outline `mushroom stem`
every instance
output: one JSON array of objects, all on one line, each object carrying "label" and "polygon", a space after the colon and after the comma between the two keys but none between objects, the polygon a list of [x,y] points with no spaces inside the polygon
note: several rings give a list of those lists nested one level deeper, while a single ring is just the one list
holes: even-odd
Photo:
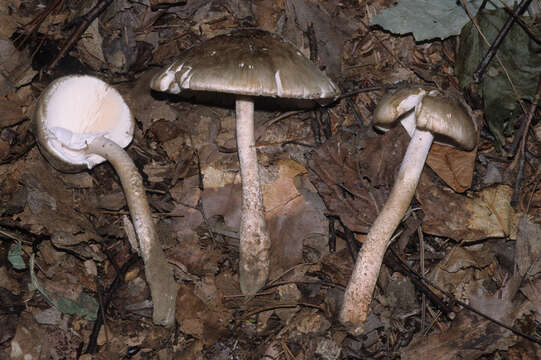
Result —
[{"label": "mushroom stem", "polygon": [[382,210],[374,222],[368,234],[358,255],[354,270],[346,289],[339,319],[353,334],[358,335],[363,332],[364,324],[369,312],[369,307],[378,277],[383,258],[393,233],[405,214],[413,197],[429,151],[433,140],[432,132],[416,129],[413,134],[391,192]]},{"label": "mushroom stem", "polygon": [[88,152],[99,155],[106,159],[111,163],[119,177],[125,194],[133,223],[139,242],[140,250],[145,266],[145,275],[150,288],[153,304],[153,323],[169,327],[174,325],[175,317],[175,305],[177,290],[172,271],[168,264],[167,260],[158,240],[144,188],[142,178],[132,160],[122,148],[114,142],[100,135],[88,145]]},{"label": "mushroom stem", "polygon": [[240,260],[239,273],[241,290],[243,294],[254,294],[265,285],[269,273],[269,263],[270,239],[265,220],[261,187],[255,146],[254,125],[253,119],[254,105],[253,100],[247,97],[241,97],[236,100],[236,121],[237,141],[242,187],[242,197],[240,231]]}]

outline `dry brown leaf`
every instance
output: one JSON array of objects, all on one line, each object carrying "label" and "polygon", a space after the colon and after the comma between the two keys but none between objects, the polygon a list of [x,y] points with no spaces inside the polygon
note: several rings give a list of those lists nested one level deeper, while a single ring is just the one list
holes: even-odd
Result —
[{"label": "dry brown leaf", "polygon": [[541,224],[535,223],[524,213],[520,218],[518,226],[516,244],[516,251],[515,262],[518,267],[520,276],[523,276],[527,274],[532,277],[541,272]]},{"label": "dry brown leaf", "polygon": [[451,238],[455,240],[469,242],[498,237],[514,237],[516,217],[515,213],[510,203],[513,191],[512,187],[505,185],[498,185],[486,188],[478,192],[474,193],[472,197],[467,197],[428,183],[424,175],[417,190],[417,197],[422,206],[425,216],[423,220],[423,231],[429,234]]},{"label": "dry brown leaf", "polygon": [[218,340],[221,335],[225,333],[227,328],[226,324],[230,321],[231,315],[223,309],[219,312],[209,307],[203,300],[196,296],[192,287],[181,283],[177,296],[176,311],[176,320],[180,325],[180,329],[183,333],[191,335],[203,341],[207,344],[211,344]]},{"label": "dry brown leaf", "polygon": [[461,359],[468,360],[478,359],[484,354],[489,354],[499,349],[505,350],[510,346],[515,343],[514,337],[509,335],[510,332],[492,323],[488,320],[478,318],[470,313],[462,311],[452,323],[452,326],[444,331],[426,337],[424,334],[416,334],[410,344],[400,352],[403,360],[412,360],[425,359],[428,353],[431,359],[448,360]]},{"label": "dry brown leaf", "polygon": [[69,234],[82,241],[90,239],[99,240],[103,239],[97,233],[93,224],[83,213],[85,203],[76,198],[73,191],[64,185],[59,172],[51,167],[41,155],[38,150],[34,149],[26,156],[24,172],[21,177],[21,181],[28,192],[24,212],[18,215],[22,225],[34,233],[51,235],[57,232]]},{"label": "dry brown leaf", "polygon": [[22,104],[17,103],[13,100],[9,100],[4,97],[0,97],[0,128],[3,128],[11,126],[23,120],[24,115],[22,109]]},{"label": "dry brown leaf", "polygon": [[28,84],[38,72],[32,69],[32,62],[26,51],[18,51],[14,46],[10,40],[0,39],[0,73],[3,74],[0,78],[0,95],[4,95],[14,88]]},{"label": "dry brown leaf", "polygon": [[277,276],[303,260],[303,245],[308,242],[323,256],[326,252],[326,241],[328,234],[328,222],[324,214],[325,208],[320,198],[308,188],[297,188],[295,180],[306,172],[305,168],[293,160],[280,160],[273,168],[271,173],[277,175],[272,179],[267,179],[263,185],[263,195],[267,222],[272,241],[271,254],[271,278]]},{"label": "dry brown leaf", "polygon": [[265,170],[266,179],[263,179],[262,190],[264,201],[264,205],[266,213],[271,214],[280,211],[280,207],[284,206],[289,202],[301,195],[296,188],[294,182],[295,177],[306,172],[306,170],[303,166],[296,162],[291,160],[280,160],[270,169]]},{"label": "dry brown leaf", "polygon": [[153,121],[164,120],[174,122],[177,120],[178,116],[177,112],[165,101],[158,100],[153,97],[149,88],[149,82],[157,71],[147,71],[139,78],[135,84],[131,83],[120,86],[116,89],[121,93],[129,107],[136,116],[138,121],[142,123],[144,133],[153,125]]},{"label": "dry brown leaf", "polygon": [[409,138],[405,130],[400,127],[396,127],[383,135],[373,138],[363,139],[344,131],[339,131],[311,154],[308,165],[310,179],[325,203],[330,214],[339,216],[344,225],[353,231],[367,233],[373,221],[379,212],[390,190],[406,149]]},{"label": "dry brown leaf", "polygon": [[473,175],[474,165],[477,152],[477,149],[469,152],[464,151],[448,146],[437,144],[433,144],[429,153],[426,163],[437,173],[440,178],[456,192],[461,193],[465,191],[471,186]]}]

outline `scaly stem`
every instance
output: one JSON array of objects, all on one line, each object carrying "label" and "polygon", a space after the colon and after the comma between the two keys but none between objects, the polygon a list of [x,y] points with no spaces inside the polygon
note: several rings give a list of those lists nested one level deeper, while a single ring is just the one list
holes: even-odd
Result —
[{"label": "scaly stem", "polygon": [[155,324],[169,327],[174,325],[175,317],[175,306],[177,291],[177,286],[174,280],[172,271],[158,240],[144,188],[142,178],[132,160],[122,148],[114,142],[104,137],[97,137],[88,146],[88,151],[103,157],[111,163],[119,177],[126,197],[132,220],[139,242],[141,253],[145,266],[145,275],[150,288],[154,308],[153,315],[153,320]]},{"label": "scaly stem", "polygon": [[268,277],[270,261],[269,257],[270,247],[270,239],[265,220],[262,195],[255,144],[253,115],[254,111],[254,105],[252,100],[246,97],[237,99],[236,104],[236,121],[237,141],[242,187],[242,199],[240,232],[240,264],[239,273],[241,290],[243,294],[254,294],[263,287]]},{"label": "scaly stem", "polygon": [[353,334],[358,335],[363,332],[364,324],[369,312],[369,307],[376,284],[384,255],[394,232],[405,214],[413,197],[429,151],[434,137],[430,132],[416,129],[413,134],[391,192],[382,210],[374,222],[368,234],[358,255],[355,267],[345,292],[343,305],[339,316],[340,320]]}]

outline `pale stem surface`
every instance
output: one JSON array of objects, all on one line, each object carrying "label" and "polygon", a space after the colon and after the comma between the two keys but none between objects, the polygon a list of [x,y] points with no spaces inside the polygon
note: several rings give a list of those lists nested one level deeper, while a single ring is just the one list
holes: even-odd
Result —
[{"label": "pale stem surface", "polygon": [[405,214],[413,197],[428,154],[434,137],[429,131],[415,130],[413,134],[391,192],[382,210],[377,217],[367,235],[357,259],[353,272],[345,292],[343,305],[339,316],[340,320],[353,334],[358,335],[363,332],[364,324],[369,312],[369,308],[378,277],[383,258],[393,233]]},{"label": "pale stem surface", "polygon": [[242,185],[242,198],[240,232],[240,264],[239,273],[241,290],[243,294],[254,294],[264,286],[269,274],[269,263],[270,239],[264,216],[264,210],[255,143],[253,114],[254,110],[253,101],[248,98],[241,98],[236,100],[236,124],[238,152]]},{"label": "pale stem surface", "polygon": [[111,163],[119,177],[126,197],[132,220],[139,242],[141,253],[145,266],[145,275],[150,288],[153,304],[153,320],[155,324],[169,327],[174,325],[175,317],[175,307],[177,288],[172,271],[158,240],[144,188],[142,178],[133,162],[124,149],[112,141],[104,137],[98,137],[88,145],[88,151],[103,157]]}]

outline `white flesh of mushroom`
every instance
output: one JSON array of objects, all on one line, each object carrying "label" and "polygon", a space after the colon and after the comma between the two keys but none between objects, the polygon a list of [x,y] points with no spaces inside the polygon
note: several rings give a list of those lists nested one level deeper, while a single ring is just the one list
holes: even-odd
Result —
[{"label": "white flesh of mushroom", "polygon": [[344,296],[344,300],[340,315],[340,321],[349,328],[356,336],[362,333],[365,321],[369,313],[369,307],[379,274],[384,255],[394,231],[401,221],[409,206],[414,194],[428,154],[433,141],[433,135],[429,131],[415,130],[407,149],[391,192],[383,208],[372,225],[364,241]]},{"label": "white flesh of mushroom", "polygon": [[85,164],[89,169],[105,160],[102,156],[78,151],[71,151],[84,148],[85,144],[90,142],[98,136],[105,136],[115,142],[121,147],[127,146],[132,141],[132,126],[130,121],[117,121],[131,116],[130,110],[117,91],[99,79],[87,76],[83,76],[54,83],[48,100],[44,128],[49,132],[46,136],[53,151],[66,162],[74,164]]},{"label": "white flesh of mushroom", "polygon": [[170,267],[158,241],[150,210],[144,189],[142,179],[133,162],[123,148],[132,141],[133,121],[131,112],[119,93],[101,80],[88,76],[71,76],[55,81],[42,95],[36,113],[38,140],[43,151],[50,152],[52,157],[70,165],[86,165],[89,169],[107,159],[114,168],[121,181],[139,243],[140,252],[145,264],[145,273],[150,289],[154,305],[153,318],[155,324],[167,326],[175,325],[175,306],[177,287]]},{"label": "white flesh of mushroom", "polygon": [[269,255],[270,249],[270,236],[266,226],[255,143],[253,114],[254,110],[254,102],[247,97],[242,97],[236,100],[236,113],[237,143],[242,183],[242,202],[240,232],[240,263],[239,272],[241,291],[245,294],[255,294],[265,283],[268,277],[270,261]]}]

